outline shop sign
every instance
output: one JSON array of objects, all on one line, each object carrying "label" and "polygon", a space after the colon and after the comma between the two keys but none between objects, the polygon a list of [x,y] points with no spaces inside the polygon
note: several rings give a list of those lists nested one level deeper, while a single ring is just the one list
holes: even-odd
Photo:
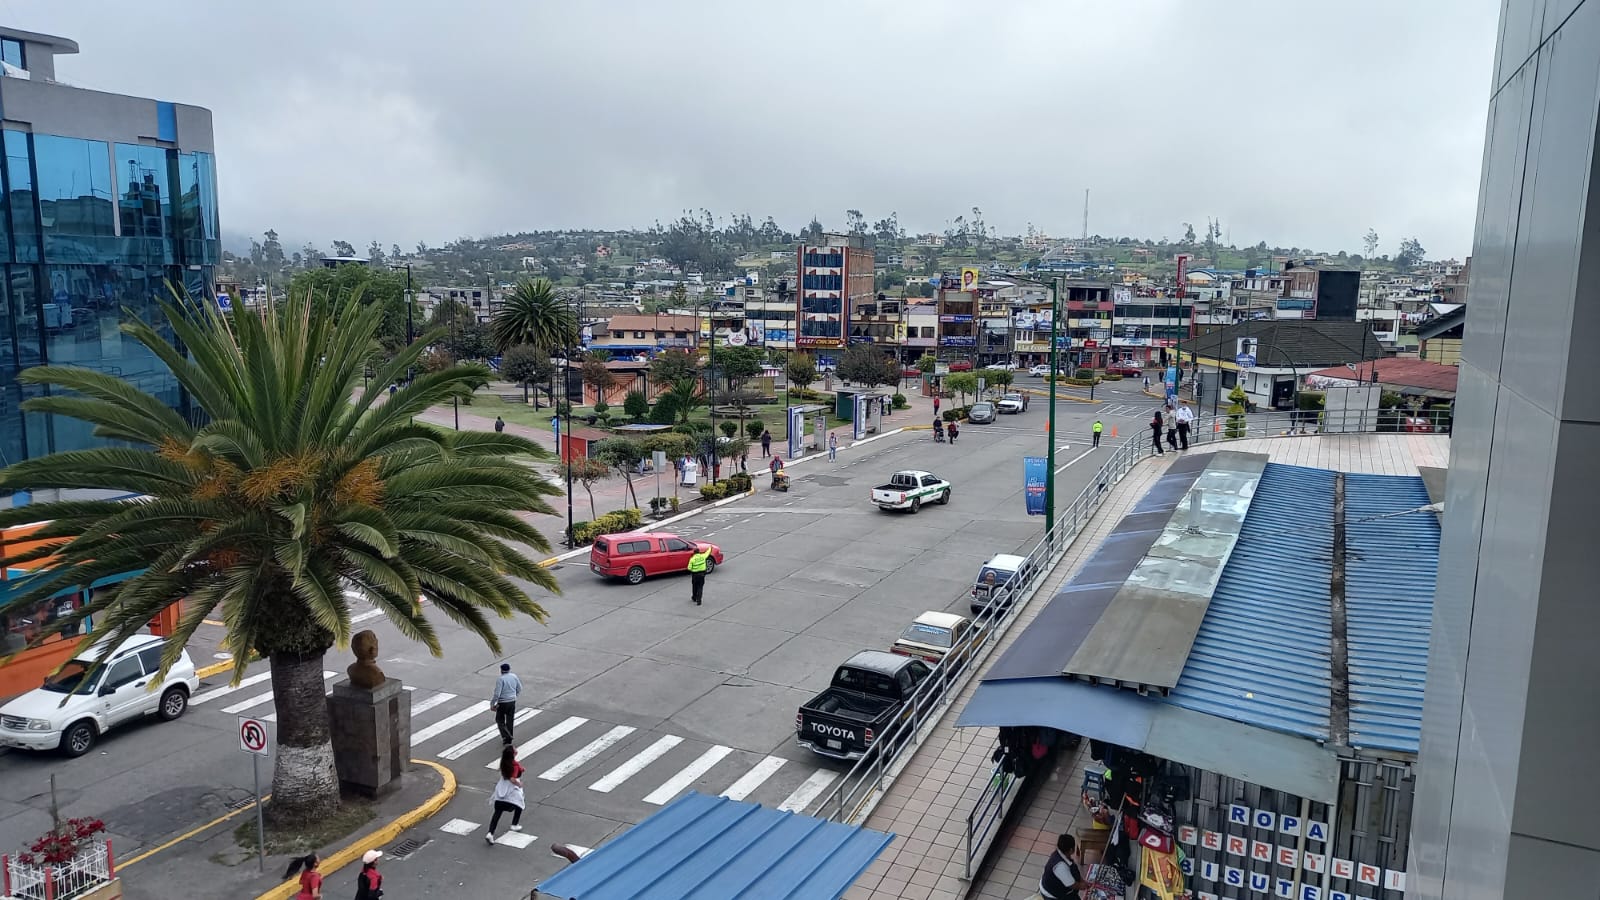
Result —
[{"label": "shop sign", "polygon": [[[1277,844],[1181,825],[1177,830],[1178,843],[1226,854],[1236,865],[1183,858],[1181,872],[1202,884],[1217,884],[1297,900],[1368,900],[1364,895],[1335,890],[1323,891],[1319,886],[1303,884],[1296,890],[1293,880],[1251,870],[1256,863],[1302,870],[1313,875],[1324,875],[1397,893],[1404,893],[1406,873],[1335,857],[1325,853],[1303,852],[1291,844]],[[1327,845],[1331,832],[1326,822],[1301,820],[1298,816],[1268,812],[1234,804],[1229,807],[1229,824],[1273,832],[1287,841],[1304,837]],[[1218,895],[1201,890],[1195,893],[1196,900],[1216,899]]]}]

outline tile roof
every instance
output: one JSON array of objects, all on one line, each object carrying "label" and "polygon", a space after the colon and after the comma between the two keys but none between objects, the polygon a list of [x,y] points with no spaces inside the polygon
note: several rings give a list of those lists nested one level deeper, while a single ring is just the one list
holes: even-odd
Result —
[{"label": "tile roof", "polygon": [[1303,373],[1314,368],[1385,357],[1389,354],[1366,322],[1323,320],[1248,320],[1185,341],[1183,351],[1194,352],[1203,357],[1233,359],[1237,338],[1252,337],[1258,339],[1257,366],[1273,368],[1299,368]]},{"label": "tile roof", "polygon": [[1374,380],[1372,375],[1373,367],[1377,368],[1376,382],[1380,384],[1450,392],[1456,392],[1459,368],[1425,360],[1408,358],[1387,358],[1358,364],[1355,374],[1342,365],[1313,372],[1308,376],[1369,382]]},{"label": "tile roof", "polygon": [[636,331],[691,332],[698,333],[699,321],[695,316],[675,315],[624,315],[612,316],[606,327],[611,331]]}]

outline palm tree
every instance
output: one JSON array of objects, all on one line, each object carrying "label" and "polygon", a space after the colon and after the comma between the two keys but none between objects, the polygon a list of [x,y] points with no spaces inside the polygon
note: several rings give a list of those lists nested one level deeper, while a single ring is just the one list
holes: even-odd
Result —
[{"label": "palm tree", "polygon": [[664,397],[670,397],[674,409],[679,413],[681,423],[687,423],[694,409],[706,404],[706,396],[697,380],[693,378],[680,378],[664,393]]},{"label": "palm tree", "polygon": [[577,327],[573,310],[557,296],[552,282],[546,278],[532,279],[524,278],[518,280],[491,322],[491,334],[496,347],[502,351],[521,343],[552,348],[571,348],[577,341]]},{"label": "palm tree", "polygon": [[[167,365],[203,414],[198,426],[135,386],[101,371],[48,365],[23,372],[20,380],[49,389],[25,408],[90,422],[99,437],[121,444],[41,456],[0,470],[0,489],[54,489],[136,497],[132,500],[60,500],[0,511],[0,527],[44,519],[43,546],[0,562],[5,565],[50,558],[48,568],[17,602],[33,602],[114,573],[141,572],[70,616],[72,625],[93,617],[95,639],[121,643],[164,610],[182,602],[180,624],[166,640],[162,666],[171,667],[204,618],[226,621],[237,682],[254,654],[269,660],[278,730],[269,816],[279,826],[296,827],[335,813],[339,800],[322,672],[324,653],[351,640],[351,602],[370,601],[405,635],[440,656],[441,644],[430,609],[478,636],[497,654],[501,645],[489,621],[520,613],[541,621],[545,612],[513,577],[554,592],[554,580],[517,546],[548,551],[548,540],[516,514],[552,511],[545,498],[560,492],[526,463],[545,451],[512,434],[440,431],[412,422],[414,416],[453,397],[467,397],[490,376],[481,364],[457,365],[422,375],[379,403],[385,392],[366,392],[351,402],[376,345],[383,309],[351,297],[334,304],[305,295],[277,308],[220,310],[183,298],[160,306],[185,355],[133,314],[121,329]],[[376,375],[378,384],[401,383],[438,332],[401,349]]]}]

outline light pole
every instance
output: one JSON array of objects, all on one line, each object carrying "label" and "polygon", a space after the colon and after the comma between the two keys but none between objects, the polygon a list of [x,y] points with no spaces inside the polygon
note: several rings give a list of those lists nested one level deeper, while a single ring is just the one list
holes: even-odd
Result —
[{"label": "light pole", "polygon": [[1045,499],[1045,522],[1047,539],[1053,532],[1055,521],[1056,428],[1058,357],[1057,331],[1061,313],[1057,278],[1051,280],[1050,287],[1052,312],[1050,334],[1050,372],[1048,377],[1049,411],[1047,431],[1047,465]]},{"label": "light pole", "polygon": [[[412,264],[405,264],[392,264],[387,267],[394,270],[404,269],[406,273],[406,284],[405,295],[407,318],[407,333],[406,337],[408,347],[415,341],[415,335],[413,309]],[[414,379],[414,371],[413,367],[408,367],[408,381]]]},{"label": "light pole", "polygon": [[[566,420],[569,436],[573,417],[570,404],[572,365],[572,356],[581,345],[582,321],[584,317],[584,295],[580,292],[576,297],[577,314],[574,320],[570,347],[566,354],[563,382],[564,399],[569,405]],[[558,458],[563,460],[566,478],[567,512],[567,545],[571,547],[576,546],[573,531],[573,474],[571,465],[570,438],[562,442],[558,428],[558,440],[561,444],[558,448]],[[560,421],[560,412],[561,406],[558,401],[555,405],[557,421]]]}]

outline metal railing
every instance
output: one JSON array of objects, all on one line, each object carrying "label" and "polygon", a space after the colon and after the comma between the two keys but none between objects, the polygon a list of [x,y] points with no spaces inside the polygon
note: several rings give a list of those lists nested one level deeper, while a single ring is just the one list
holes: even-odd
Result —
[{"label": "metal railing", "polygon": [[109,841],[98,841],[83,848],[70,861],[53,864],[24,863],[11,856],[0,858],[0,873],[3,877],[4,896],[18,900],[69,900],[91,891],[110,882],[115,874]]},{"label": "metal railing", "polygon": [[1006,770],[1007,760],[1002,756],[993,769],[990,779],[966,820],[965,870],[964,877],[970,881],[973,877],[975,859],[982,854],[994,830],[1009,809],[1009,802],[1018,793],[1017,788],[1022,779]]},{"label": "metal railing", "polygon": [[1375,410],[1348,409],[1344,410],[1299,410],[1256,412],[1234,417],[1221,413],[1215,416],[1197,417],[1191,427],[1190,440],[1191,444],[1230,440],[1312,435],[1410,433],[1449,434],[1453,422],[1448,411],[1439,409],[1414,411],[1403,409]]},{"label": "metal railing", "polygon": [[873,798],[917,748],[934,721],[987,658],[1014,619],[1104,499],[1107,491],[1147,455],[1143,443],[1131,438],[1118,445],[1096,476],[1058,516],[1055,528],[1032,547],[1014,577],[994,592],[974,620],[980,627],[970,629],[967,636],[953,645],[908,700],[900,718],[876,736],[866,755],[845,774],[819,803],[818,814],[837,822],[857,824]]}]

